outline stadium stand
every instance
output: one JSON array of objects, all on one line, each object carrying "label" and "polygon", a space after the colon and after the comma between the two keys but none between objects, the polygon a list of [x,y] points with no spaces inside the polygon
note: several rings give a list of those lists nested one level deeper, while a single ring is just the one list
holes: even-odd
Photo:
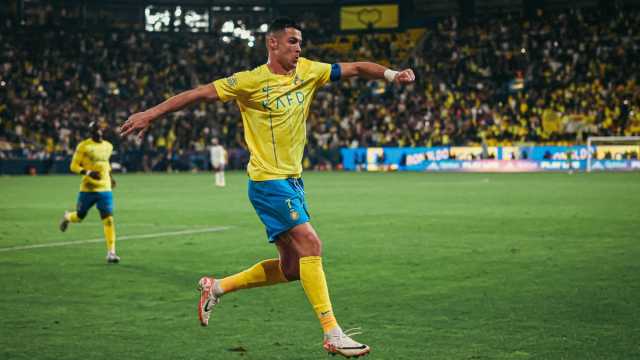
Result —
[{"label": "stadium stand", "polygon": [[[472,18],[444,17],[431,26],[390,33],[355,35],[328,32],[316,16],[300,19],[308,33],[303,56],[328,62],[350,59],[378,60],[395,67],[410,66],[416,71],[417,84],[401,88],[378,82],[356,81],[329,86],[319,93],[308,123],[309,140],[306,168],[332,168],[340,165],[340,148],[381,146],[494,145],[531,144],[568,145],[585,143],[587,136],[640,135],[640,90],[637,77],[640,72],[640,10],[620,9],[607,13],[570,9],[548,13],[540,10],[531,17],[510,13],[503,16],[477,16]],[[83,136],[87,122],[98,119],[108,125],[107,135],[117,146],[116,160],[126,171],[189,170],[207,167],[205,147],[212,137],[219,137],[229,150],[231,168],[242,168],[247,160],[237,106],[230,104],[208,104],[167,117],[141,141],[119,138],[113,131],[131,113],[161,101],[173,94],[263,62],[265,51],[258,31],[254,46],[239,38],[222,39],[221,34],[155,33],[132,29],[103,30],[97,27],[75,32],[72,22],[49,8],[41,14],[37,26],[17,26],[7,19],[0,34],[0,159],[66,159]]]}]

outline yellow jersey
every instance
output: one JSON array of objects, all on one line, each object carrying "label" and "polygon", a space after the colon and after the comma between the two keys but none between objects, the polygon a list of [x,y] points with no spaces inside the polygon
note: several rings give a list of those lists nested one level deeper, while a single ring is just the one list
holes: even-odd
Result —
[{"label": "yellow jersey", "polygon": [[266,64],[249,71],[238,72],[226,78],[215,80],[213,84],[221,101],[235,100],[240,110],[243,122],[246,142],[251,155],[247,170],[251,180],[260,181],[293,177],[297,178],[301,176],[303,155],[306,142],[306,122],[311,104],[317,89],[330,81],[331,71],[331,64],[312,61],[305,58],[299,58],[295,71],[289,75],[273,74]]},{"label": "yellow jersey", "polygon": [[70,167],[71,171],[79,174],[81,170],[96,171],[100,173],[100,180],[96,180],[88,176],[83,176],[80,188],[81,192],[98,192],[111,191],[111,179],[110,175],[111,169],[109,161],[112,153],[113,147],[111,143],[105,140],[96,143],[93,139],[86,139],[78,144],[74,153]]}]

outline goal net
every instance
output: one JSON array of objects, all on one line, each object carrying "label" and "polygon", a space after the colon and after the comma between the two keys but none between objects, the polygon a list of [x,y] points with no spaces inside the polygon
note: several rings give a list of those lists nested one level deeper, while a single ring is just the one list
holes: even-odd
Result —
[{"label": "goal net", "polygon": [[640,136],[611,136],[607,137],[588,137],[587,144],[588,154],[586,168],[588,172],[595,170],[612,170],[616,169],[621,170],[640,170]]}]

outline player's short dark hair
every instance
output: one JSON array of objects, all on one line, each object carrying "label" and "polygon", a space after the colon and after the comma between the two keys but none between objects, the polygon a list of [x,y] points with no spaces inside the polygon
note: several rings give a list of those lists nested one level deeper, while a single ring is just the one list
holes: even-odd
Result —
[{"label": "player's short dark hair", "polygon": [[282,17],[276,19],[270,24],[268,32],[273,33],[284,30],[287,28],[292,28],[296,29],[300,31],[302,30],[300,26],[293,20],[290,18]]}]

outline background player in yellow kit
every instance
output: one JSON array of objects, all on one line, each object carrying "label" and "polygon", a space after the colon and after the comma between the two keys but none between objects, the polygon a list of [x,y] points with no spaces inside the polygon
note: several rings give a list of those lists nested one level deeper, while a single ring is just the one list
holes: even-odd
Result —
[{"label": "background player in yellow kit", "polygon": [[76,211],[71,212],[65,211],[63,218],[60,223],[60,230],[64,232],[68,227],[69,223],[80,223],[85,217],[90,209],[94,204],[98,208],[103,225],[107,251],[107,263],[118,263],[121,259],[116,255],[115,240],[115,226],[113,218],[114,205],[112,191],[115,186],[115,181],[112,176],[109,160],[111,156],[113,148],[111,143],[103,139],[103,132],[101,127],[97,122],[93,122],[88,125],[91,137],[79,143],[73,156],[70,168],[72,172],[83,175],[77,202]]},{"label": "background player in yellow kit", "polygon": [[365,355],[370,351],[369,346],[356,342],[343,332],[333,313],[321,260],[321,240],[311,225],[304,194],[304,185],[301,178],[303,153],[306,142],[306,121],[312,101],[317,89],[329,82],[358,76],[370,79],[384,79],[398,83],[411,83],[416,79],[411,68],[398,72],[370,62],[359,62],[328,64],[309,60],[300,56],[302,36],[299,26],[289,19],[278,19],[272,23],[266,37],[268,53],[268,62],[252,70],[239,72],[230,76],[179,94],[152,108],[132,115],[120,129],[123,136],[134,133],[141,137],[153,121],[164,115],[200,101],[235,100],[242,114],[246,142],[251,154],[248,166],[249,182],[249,197],[266,230],[269,241],[276,244],[280,258],[265,260],[237,274],[221,279],[203,277],[199,283],[201,294],[197,312],[202,325],[208,325],[210,312],[224,294],[237,290],[299,280],[324,330],[323,347],[330,353],[348,357]]}]

